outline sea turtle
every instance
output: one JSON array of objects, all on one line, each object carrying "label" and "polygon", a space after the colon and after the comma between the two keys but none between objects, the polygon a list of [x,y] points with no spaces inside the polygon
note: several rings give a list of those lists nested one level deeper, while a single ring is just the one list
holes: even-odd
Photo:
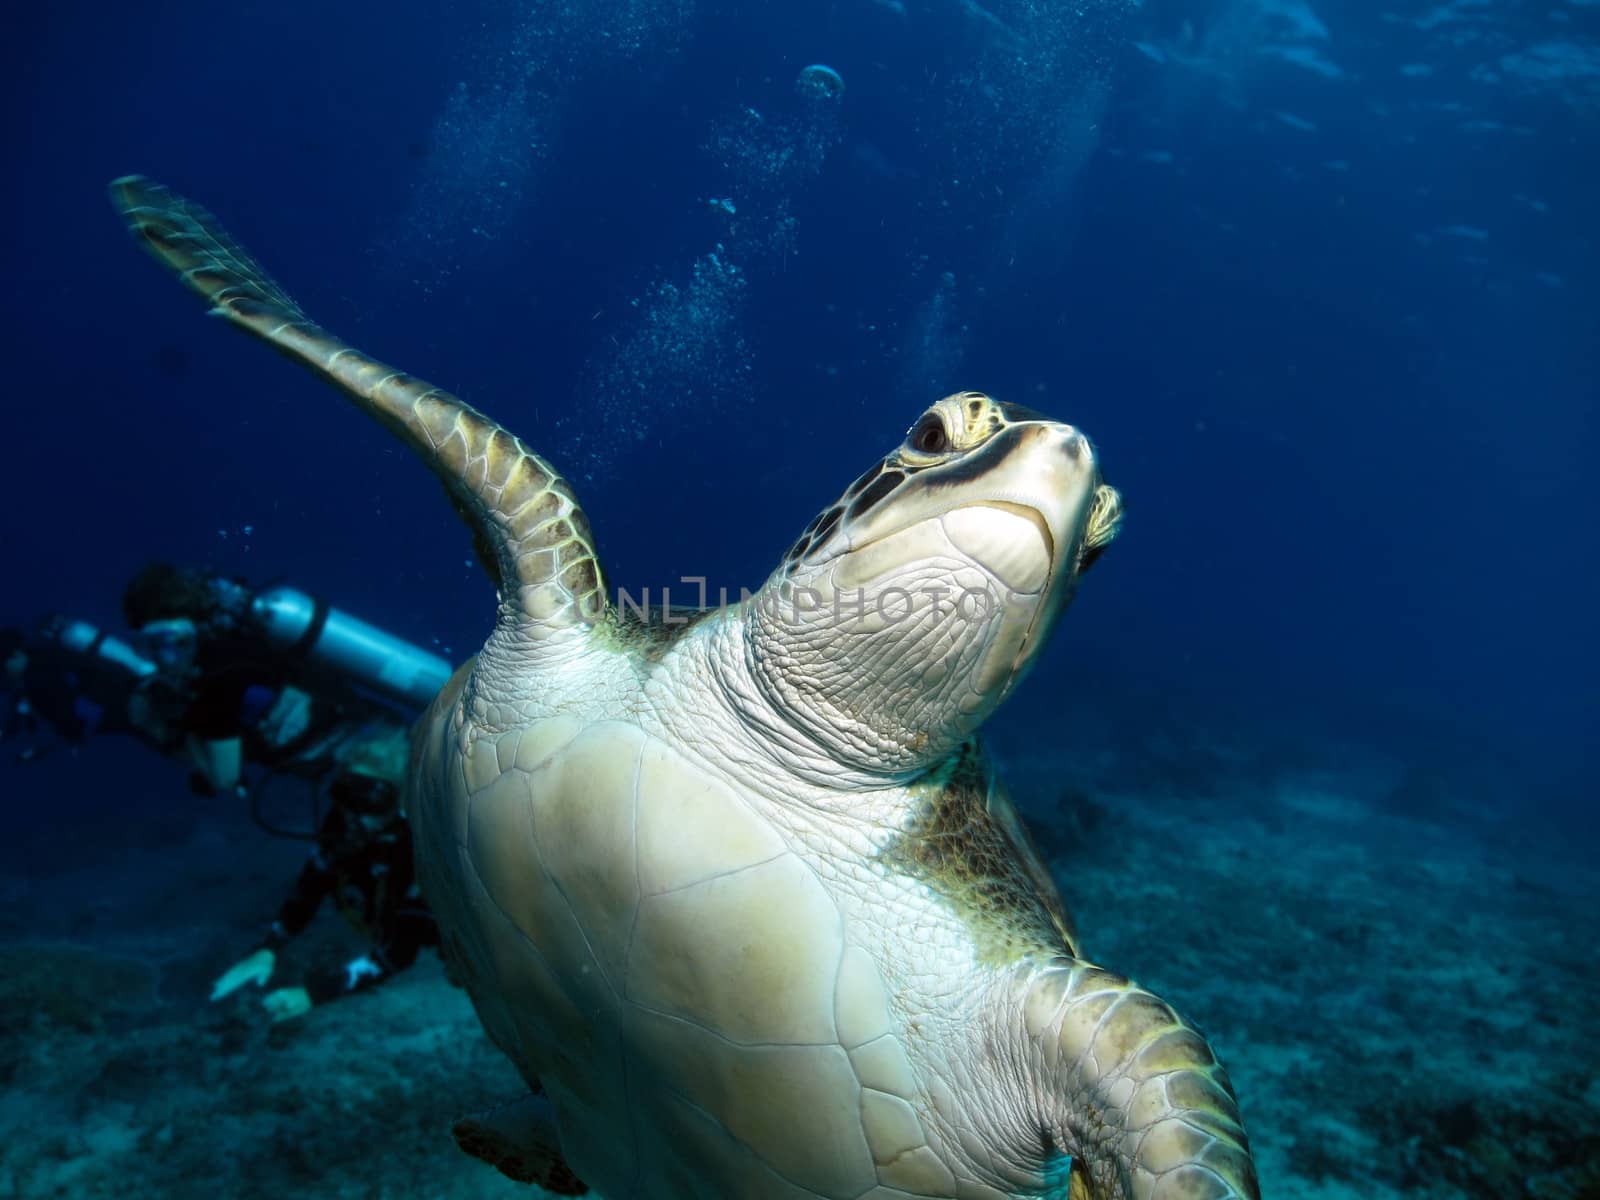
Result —
[{"label": "sea turtle", "polygon": [[[489,1034],[530,1086],[528,1098],[456,1128],[464,1148],[566,1195],[593,1188],[613,1200],[1082,1197],[1257,1197],[1254,1169],[1230,1084],[1204,1038],[1155,995],[1086,961],[1058,894],[973,736],[1032,661],[1083,572],[1117,531],[1121,508],[1078,430],[972,391],[945,397],[918,417],[905,440],[816,516],[753,598],[689,616],[643,613],[609,599],[588,523],[569,484],[520,440],[453,396],[371,359],[314,324],[206,212],[157,184],[132,176],[111,185],[130,230],[223,317],[311,367],[416,451],[447,486],[499,591],[497,623],[479,655],[459,669],[415,730],[407,798],[424,888],[441,924],[447,956]],[[818,396],[811,427],[826,432],[839,420]]]}]

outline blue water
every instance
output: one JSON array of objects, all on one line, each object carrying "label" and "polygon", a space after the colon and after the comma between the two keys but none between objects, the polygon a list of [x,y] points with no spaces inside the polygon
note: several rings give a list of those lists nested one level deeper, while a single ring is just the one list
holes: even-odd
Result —
[{"label": "blue water", "polygon": [[[784,6],[673,1],[330,4],[41,5],[14,16],[7,39],[4,313],[9,370],[0,517],[7,570],[0,625],[60,609],[114,626],[122,583],[150,556],[300,584],[453,658],[475,650],[493,613],[467,537],[425,471],[324,387],[213,321],[131,244],[104,195],[112,176],[143,172],[210,206],[314,317],[367,351],[458,392],[558,462],[585,500],[614,583],[639,593],[693,574],[732,588],[759,584],[798,531],[940,394],[973,387],[1081,425],[1129,513],[1031,680],[995,724],[1003,753],[1024,760],[1034,738],[1134,741],[1153,714],[1330,746],[1358,745],[1440,774],[1499,819],[1551,830],[1580,861],[1593,847],[1600,572],[1596,549],[1600,312],[1600,18],[1594,5],[1266,0],[1080,6],[1013,0],[857,0]],[[129,750],[75,767],[51,806],[7,802],[15,829],[147,805],[152,822],[192,803]],[[796,75],[818,61],[839,71],[845,92],[819,101],[796,92]],[[7,797],[48,792],[35,776]]]}]

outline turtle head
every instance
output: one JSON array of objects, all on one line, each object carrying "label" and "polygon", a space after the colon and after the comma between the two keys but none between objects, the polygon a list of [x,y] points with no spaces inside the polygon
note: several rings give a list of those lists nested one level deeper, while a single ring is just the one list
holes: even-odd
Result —
[{"label": "turtle head", "polygon": [[768,582],[753,609],[748,654],[766,698],[836,759],[875,773],[907,775],[939,761],[974,732],[1026,672],[1083,573],[1115,535],[1121,516],[1120,496],[1102,482],[1094,449],[1074,427],[971,391],[945,398],[920,415],[901,444],[812,522]]}]

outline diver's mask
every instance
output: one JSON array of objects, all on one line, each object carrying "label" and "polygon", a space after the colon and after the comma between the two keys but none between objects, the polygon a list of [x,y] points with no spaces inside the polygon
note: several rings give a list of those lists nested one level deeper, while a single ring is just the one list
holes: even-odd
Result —
[{"label": "diver's mask", "polygon": [[141,628],[136,640],[143,654],[158,664],[162,671],[183,670],[192,664],[196,653],[198,637],[195,623],[187,618],[173,618],[149,622]]}]

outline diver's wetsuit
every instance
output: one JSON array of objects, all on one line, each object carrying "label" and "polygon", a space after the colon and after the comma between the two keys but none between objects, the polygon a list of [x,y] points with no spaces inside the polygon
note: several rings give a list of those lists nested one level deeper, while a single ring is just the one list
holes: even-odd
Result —
[{"label": "diver's wetsuit", "polygon": [[[369,721],[398,720],[388,708],[352,694],[339,680],[307,679],[306,672],[271,647],[241,633],[212,633],[203,630],[199,643],[192,696],[179,722],[182,731],[206,743],[236,738],[242,742],[244,761],[278,772],[315,777],[328,768],[332,745]],[[306,723],[286,737],[267,719],[290,688],[298,689],[307,703]],[[192,784],[203,789],[203,779],[195,779]]]},{"label": "diver's wetsuit", "polygon": [[412,965],[423,946],[438,946],[438,931],[416,885],[410,829],[398,814],[390,814],[376,833],[339,798],[336,786],[334,802],[319,831],[314,850],[278,914],[263,945],[276,953],[309,926],[323,902],[331,897],[342,915],[371,940],[368,953],[338,967],[310,971],[302,984],[314,1005],[374,985]]},{"label": "diver's wetsuit", "polygon": [[96,733],[127,732],[126,708],[139,679],[99,662],[90,656],[68,651],[53,637],[31,637],[26,645],[28,658],[21,689],[34,711],[68,741],[81,742]]},{"label": "diver's wetsuit", "polygon": [[[198,642],[196,683],[182,722],[185,731],[206,740],[220,740],[238,736],[252,743],[255,727],[291,680],[281,661],[276,661],[262,648],[239,636],[201,637]],[[245,758],[260,763],[254,743]],[[274,758],[282,750],[274,747]]]},{"label": "diver's wetsuit", "polygon": [[181,742],[181,734],[153,718],[136,724],[129,715],[134,696],[142,696],[153,716],[182,703],[177,687],[157,674],[156,665],[141,658],[127,643],[85,623],[51,616],[18,641],[17,649],[26,657],[21,675],[4,684],[18,694],[7,716],[5,734],[9,737],[35,734],[40,720],[48,724],[61,739],[76,745],[97,734],[126,733],[140,738],[162,753],[172,753]]}]

